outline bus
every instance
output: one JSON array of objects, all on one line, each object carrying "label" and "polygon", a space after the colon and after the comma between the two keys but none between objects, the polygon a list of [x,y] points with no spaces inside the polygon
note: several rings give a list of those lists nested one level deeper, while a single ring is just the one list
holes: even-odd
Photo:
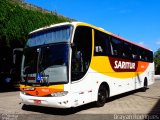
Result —
[{"label": "bus", "polygon": [[[23,48],[13,48],[13,51],[12,49],[7,47],[2,46],[0,47],[1,51],[0,66],[0,92],[9,91],[19,89],[19,85],[21,77],[21,66],[22,58]],[[4,52],[5,51],[7,52]]]},{"label": "bus", "polygon": [[154,83],[154,71],[153,52],[148,49],[116,35],[101,28],[82,22],[66,22],[52,25],[35,30],[30,33],[23,52],[23,56],[21,70],[20,95],[21,100],[24,105],[30,105],[51,107],[58,108],[70,108],[80,106],[89,103],[94,103],[98,107],[102,107],[110,97],[120,94],[138,89],[146,90],[148,86]]}]

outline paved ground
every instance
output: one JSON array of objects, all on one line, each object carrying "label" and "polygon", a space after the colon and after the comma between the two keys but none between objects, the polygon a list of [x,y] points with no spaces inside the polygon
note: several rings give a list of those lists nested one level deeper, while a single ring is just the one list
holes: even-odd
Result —
[{"label": "paved ground", "polygon": [[123,95],[117,96],[111,99],[110,102],[106,103],[104,107],[100,108],[93,108],[88,110],[84,110],[79,113],[85,113],[92,114],[96,113],[97,114],[116,114],[114,113],[121,114],[141,114],[156,113],[160,113],[160,81],[156,81],[156,83],[154,85],[150,86],[148,90],[146,92],[142,92],[138,90],[138,91],[131,92]]},{"label": "paved ground", "polygon": [[[75,109],[66,110],[62,109],[58,109],[42,107],[32,107],[30,106],[26,107],[21,104],[18,103],[20,102],[19,95],[19,91],[9,92],[0,93],[0,114],[2,114],[2,119],[5,120],[6,116],[9,117],[6,115],[16,114],[20,116],[23,115],[22,119],[23,118],[30,120],[32,118],[27,116],[30,115],[34,115],[34,118],[37,119],[42,120],[46,118],[45,116],[46,114],[48,119],[49,118],[55,116],[56,120],[58,116],[70,116],[77,119],[86,116],[84,115],[88,115],[84,118],[87,120],[93,117],[94,115],[97,119],[102,118],[100,119],[108,118],[111,120],[112,118],[116,119],[121,119],[122,116],[115,116],[121,114],[127,115],[128,114],[135,115],[140,114],[144,115],[148,115],[152,114],[152,118],[154,114],[154,119],[160,119],[160,116],[156,116],[156,114],[160,114],[160,80],[156,80],[155,84],[151,85],[147,91],[146,92],[142,92],[138,90],[128,93],[111,98],[109,102],[106,103],[104,107],[98,108],[94,107],[94,105],[90,104],[79,107]],[[39,118],[35,118],[38,114]],[[78,117],[74,115],[79,115],[79,117]],[[8,116],[12,118],[13,116]],[[15,119],[17,117],[15,116],[14,116]],[[39,116],[43,115],[43,117]]]}]

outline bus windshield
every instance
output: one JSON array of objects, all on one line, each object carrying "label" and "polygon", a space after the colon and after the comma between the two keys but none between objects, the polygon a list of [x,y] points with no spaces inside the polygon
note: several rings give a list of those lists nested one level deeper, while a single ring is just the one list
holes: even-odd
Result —
[{"label": "bus windshield", "polygon": [[29,48],[25,48],[24,51],[24,55],[22,67],[23,71],[22,76],[22,82],[31,83],[45,83],[50,84],[61,83],[65,83],[69,80],[67,80],[67,76],[68,56],[69,45],[65,43],[60,43],[58,44],[49,44],[44,46],[40,46]]},{"label": "bus windshield", "polygon": [[32,32],[29,36],[29,38],[26,44],[24,51],[24,56],[22,62],[22,69],[21,73],[22,79],[21,83],[30,84],[40,84],[38,85],[54,84],[67,83],[68,81],[67,69],[68,65],[68,57],[69,45],[72,32],[72,26],[70,25],[63,25],[61,26],[41,29],[38,31]]}]

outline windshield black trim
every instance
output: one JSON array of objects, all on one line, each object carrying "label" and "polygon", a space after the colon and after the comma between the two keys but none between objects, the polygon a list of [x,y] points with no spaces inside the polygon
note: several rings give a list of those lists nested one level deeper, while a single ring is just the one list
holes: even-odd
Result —
[{"label": "windshield black trim", "polygon": [[70,45],[70,42],[60,42],[56,43],[53,43],[40,45],[31,47],[26,46],[24,49],[25,52],[25,49],[32,48],[44,47],[48,46],[57,45],[65,44]]},{"label": "windshield black trim", "polygon": [[20,82],[20,84],[27,86],[31,86],[35,87],[44,86],[56,85],[63,84],[68,84],[69,82],[69,80],[65,81],[67,82],[51,82],[47,84],[49,85],[38,83],[30,83]]},{"label": "windshield black trim", "polygon": [[66,25],[64,25],[52,27],[45,29],[40,30],[29,34],[29,38],[30,38],[38,34],[42,34],[54,31],[54,30],[59,29],[61,30],[61,28],[65,28],[69,27],[71,30],[70,34],[71,33],[72,35],[73,26],[70,24]]}]

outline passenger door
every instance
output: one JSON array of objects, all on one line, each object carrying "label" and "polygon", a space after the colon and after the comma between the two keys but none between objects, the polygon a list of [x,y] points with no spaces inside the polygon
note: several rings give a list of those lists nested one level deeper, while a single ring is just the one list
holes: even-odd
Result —
[{"label": "passenger door", "polygon": [[78,105],[87,103],[91,101],[92,91],[92,86],[89,84],[93,81],[89,78],[88,73],[88,72],[91,60],[92,52],[92,29],[88,27],[80,26],[78,27],[77,27],[75,32],[72,49],[71,69],[71,91],[74,96],[73,101],[75,106],[79,106]]}]

